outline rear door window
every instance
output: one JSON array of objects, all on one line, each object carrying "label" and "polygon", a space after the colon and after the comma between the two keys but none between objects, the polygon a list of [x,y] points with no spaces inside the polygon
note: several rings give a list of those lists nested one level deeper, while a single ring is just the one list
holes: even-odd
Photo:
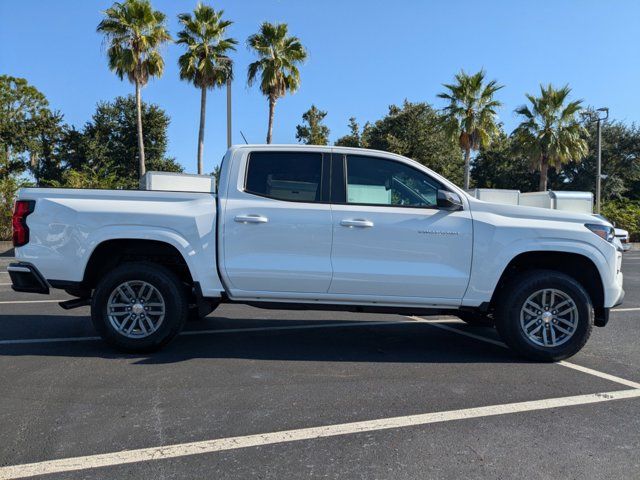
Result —
[{"label": "rear door window", "polygon": [[320,202],[322,195],[322,153],[296,152],[252,152],[249,157],[246,175],[245,192],[280,200],[303,202]]}]

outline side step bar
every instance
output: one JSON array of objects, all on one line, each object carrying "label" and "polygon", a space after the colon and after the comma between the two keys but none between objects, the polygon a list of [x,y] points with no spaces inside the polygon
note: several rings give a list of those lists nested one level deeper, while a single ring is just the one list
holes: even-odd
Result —
[{"label": "side step bar", "polygon": [[81,307],[90,305],[91,301],[91,298],[77,298],[69,300],[65,301],[62,301],[58,303],[61,308],[68,310]]}]

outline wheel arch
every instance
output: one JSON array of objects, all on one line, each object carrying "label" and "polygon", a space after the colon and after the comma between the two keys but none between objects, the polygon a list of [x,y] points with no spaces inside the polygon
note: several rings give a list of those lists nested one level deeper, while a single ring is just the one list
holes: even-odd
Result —
[{"label": "wheel arch", "polygon": [[494,306],[511,279],[525,271],[542,269],[558,271],[572,277],[582,285],[590,296],[596,315],[596,325],[600,324],[599,320],[604,314],[605,291],[601,276],[597,266],[590,258],[583,254],[563,251],[529,251],[518,254],[510,261],[503,271],[499,279],[490,301],[490,305]]},{"label": "wheel arch", "polygon": [[175,245],[164,240],[133,238],[115,238],[104,240],[97,244],[89,256],[85,267],[82,282],[82,287],[91,289],[95,287],[99,278],[107,271],[124,262],[147,261],[165,266],[178,276],[184,283],[193,284],[194,280],[191,270],[185,258]]}]

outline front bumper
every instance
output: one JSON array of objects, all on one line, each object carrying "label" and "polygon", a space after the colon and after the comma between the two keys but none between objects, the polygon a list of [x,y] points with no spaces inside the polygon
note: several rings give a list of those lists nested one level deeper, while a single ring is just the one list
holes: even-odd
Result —
[{"label": "front bumper", "polygon": [[12,282],[12,289],[17,292],[39,293],[44,294],[49,294],[49,285],[37,268],[29,263],[19,262],[21,263],[13,263],[6,267]]}]

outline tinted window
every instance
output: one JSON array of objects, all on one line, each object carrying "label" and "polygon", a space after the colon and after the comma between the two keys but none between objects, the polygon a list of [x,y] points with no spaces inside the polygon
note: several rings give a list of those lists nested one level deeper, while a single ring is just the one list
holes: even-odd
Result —
[{"label": "tinted window", "polygon": [[281,200],[311,202],[320,201],[322,170],[322,154],[318,153],[290,152],[256,152],[250,154],[247,170],[245,189],[248,192]]},{"label": "tinted window", "polygon": [[374,157],[356,156],[347,156],[347,202],[355,204],[366,204],[417,207],[430,207],[437,205],[437,191],[440,186],[437,182],[425,174],[402,163]]}]

